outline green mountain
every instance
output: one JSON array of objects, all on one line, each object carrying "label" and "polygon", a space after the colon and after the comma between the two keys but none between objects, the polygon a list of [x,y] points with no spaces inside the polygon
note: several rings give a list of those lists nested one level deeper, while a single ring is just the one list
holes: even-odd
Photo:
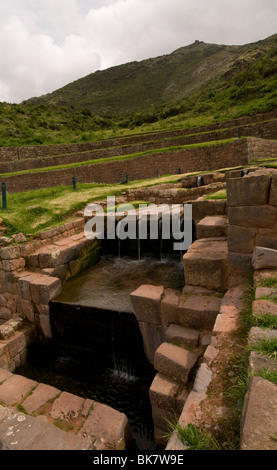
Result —
[{"label": "green mountain", "polygon": [[277,108],[277,34],[264,40],[242,46],[232,46],[208,44],[198,41],[191,45],[179,49],[170,54],[138,62],[133,62],[93,73],[49,94],[31,99],[20,104],[0,103],[0,145],[28,145],[81,142],[103,139],[131,133],[141,133],[178,128],[190,127],[223,121],[232,118],[270,110]]},{"label": "green mountain", "polygon": [[124,116],[139,113],[154,113],[161,112],[175,114],[178,109],[183,111],[192,107],[196,100],[210,101],[204,105],[213,108],[216,94],[220,93],[227,94],[233,103],[239,100],[248,100],[255,95],[256,98],[272,92],[272,98],[276,98],[277,56],[277,34],[265,40],[243,46],[232,46],[208,44],[198,41],[191,45],[179,49],[168,55],[142,61],[129,63],[93,73],[47,95],[29,100],[29,103],[53,105],[86,109],[94,114],[102,116]]}]

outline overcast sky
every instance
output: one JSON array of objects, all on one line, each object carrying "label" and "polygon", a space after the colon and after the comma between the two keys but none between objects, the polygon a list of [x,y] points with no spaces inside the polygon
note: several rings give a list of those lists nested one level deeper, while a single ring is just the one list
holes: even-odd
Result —
[{"label": "overcast sky", "polygon": [[0,100],[14,103],[53,91],[73,81],[97,70],[124,63],[170,53],[176,49],[192,43],[196,40],[221,44],[244,44],[263,39],[277,32],[277,0],[0,0]]}]

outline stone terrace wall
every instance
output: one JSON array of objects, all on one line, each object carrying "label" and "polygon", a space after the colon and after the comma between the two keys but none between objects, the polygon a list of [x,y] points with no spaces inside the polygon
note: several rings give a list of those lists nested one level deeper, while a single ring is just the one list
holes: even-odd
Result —
[{"label": "stone terrace wall", "polygon": [[212,170],[227,167],[232,167],[244,165],[248,163],[247,145],[247,139],[238,139],[231,143],[213,145],[208,147],[188,149],[178,151],[159,154],[152,154],[125,160],[114,161],[92,165],[87,165],[75,168],[64,169],[19,175],[2,178],[6,185],[8,192],[16,192],[62,185],[71,185],[73,175],[79,183],[118,183],[122,181],[128,173],[129,180],[133,180],[156,177],[158,169],[160,175],[169,173],[174,174],[205,170]]},{"label": "stone terrace wall", "polygon": [[254,159],[257,160],[263,160],[273,158],[277,158],[277,141],[275,140],[267,140],[256,138],[249,138],[248,141],[248,148],[249,162],[253,161]]},{"label": "stone terrace wall", "polygon": [[[273,112],[256,114],[214,124],[192,128],[178,130],[144,134],[133,136],[88,143],[66,145],[66,144],[42,146],[8,147],[0,147],[0,162],[9,162],[26,159],[47,157],[66,154],[75,153],[118,146],[135,144],[137,142],[158,140],[204,132],[208,132],[225,129],[229,127],[248,126],[244,129],[242,128],[242,135],[248,136],[252,135],[260,138],[262,128],[264,133],[264,138],[271,139],[276,138],[277,130],[277,111],[271,111]],[[235,134],[232,133],[227,137],[236,136],[238,132],[236,128]],[[207,139],[204,135],[204,141]]]},{"label": "stone terrace wall", "polygon": [[227,182],[227,203],[229,207],[228,214],[229,218],[228,241],[228,260],[231,280],[237,277],[246,275],[252,270],[252,256],[254,248],[257,246],[268,248],[277,249],[277,170],[271,169],[262,169],[254,172],[245,177],[230,179]]}]

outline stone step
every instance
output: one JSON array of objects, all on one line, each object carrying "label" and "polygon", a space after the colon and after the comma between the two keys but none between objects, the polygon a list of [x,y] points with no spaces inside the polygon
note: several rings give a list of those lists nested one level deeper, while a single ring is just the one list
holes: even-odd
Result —
[{"label": "stone step", "polygon": [[193,329],[183,327],[175,324],[171,324],[167,329],[165,335],[166,333],[166,341],[170,343],[174,343],[180,346],[184,347],[195,348],[199,346],[200,332]]},{"label": "stone step", "polygon": [[154,358],[154,367],[158,372],[186,385],[188,381],[191,373],[198,360],[198,355],[193,352],[187,350],[175,345],[168,343],[162,343],[156,351]]},{"label": "stone step", "polygon": [[217,316],[219,313],[221,307],[222,299],[218,297],[199,295],[201,296],[195,296],[185,297],[184,301],[180,301],[178,313],[179,324],[184,327],[200,331],[207,330],[212,330]]},{"label": "stone step", "polygon": [[196,224],[196,238],[199,239],[215,237],[221,237],[226,236],[227,232],[227,216],[207,216]]},{"label": "stone step", "polygon": [[228,266],[227,259],[228,251],[227,238],[223,237],[207,238],[195,241],[183,257],[185,281],[185,284],[204,287],[210,290],[219,290],[223,291],[227,289],[228,285]]},{"label": "stone step", "polygon": [[19,318],[15,319],[11,319],[7,321],[0,325],[0,340],[5,340],[11,338],[20,327],[21,327],[23,323],[23,319],[22,318]]}]

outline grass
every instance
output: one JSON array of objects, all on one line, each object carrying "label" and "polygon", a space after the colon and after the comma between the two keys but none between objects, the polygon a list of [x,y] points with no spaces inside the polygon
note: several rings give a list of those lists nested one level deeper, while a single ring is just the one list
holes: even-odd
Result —
[{"label": "grass", "polygon": [[220,190],[211,194],[206,195],[202,198],[205,200],[227,200],[227,194],[226,189],[221,189],[223,190]]},{"label": "grass", "polygon": [[172,422],[167,421],[170,429],[168,437],[170,437],[174,431],[177,431],[179,437],[181,441],[186,447],[187,450],[195,450],[199,451],[208,450],[222,450],[219,444],[215,438],[207,432],[203,432],[200,428],[192,424],[188,424],[184,429],[176,419]]}]

